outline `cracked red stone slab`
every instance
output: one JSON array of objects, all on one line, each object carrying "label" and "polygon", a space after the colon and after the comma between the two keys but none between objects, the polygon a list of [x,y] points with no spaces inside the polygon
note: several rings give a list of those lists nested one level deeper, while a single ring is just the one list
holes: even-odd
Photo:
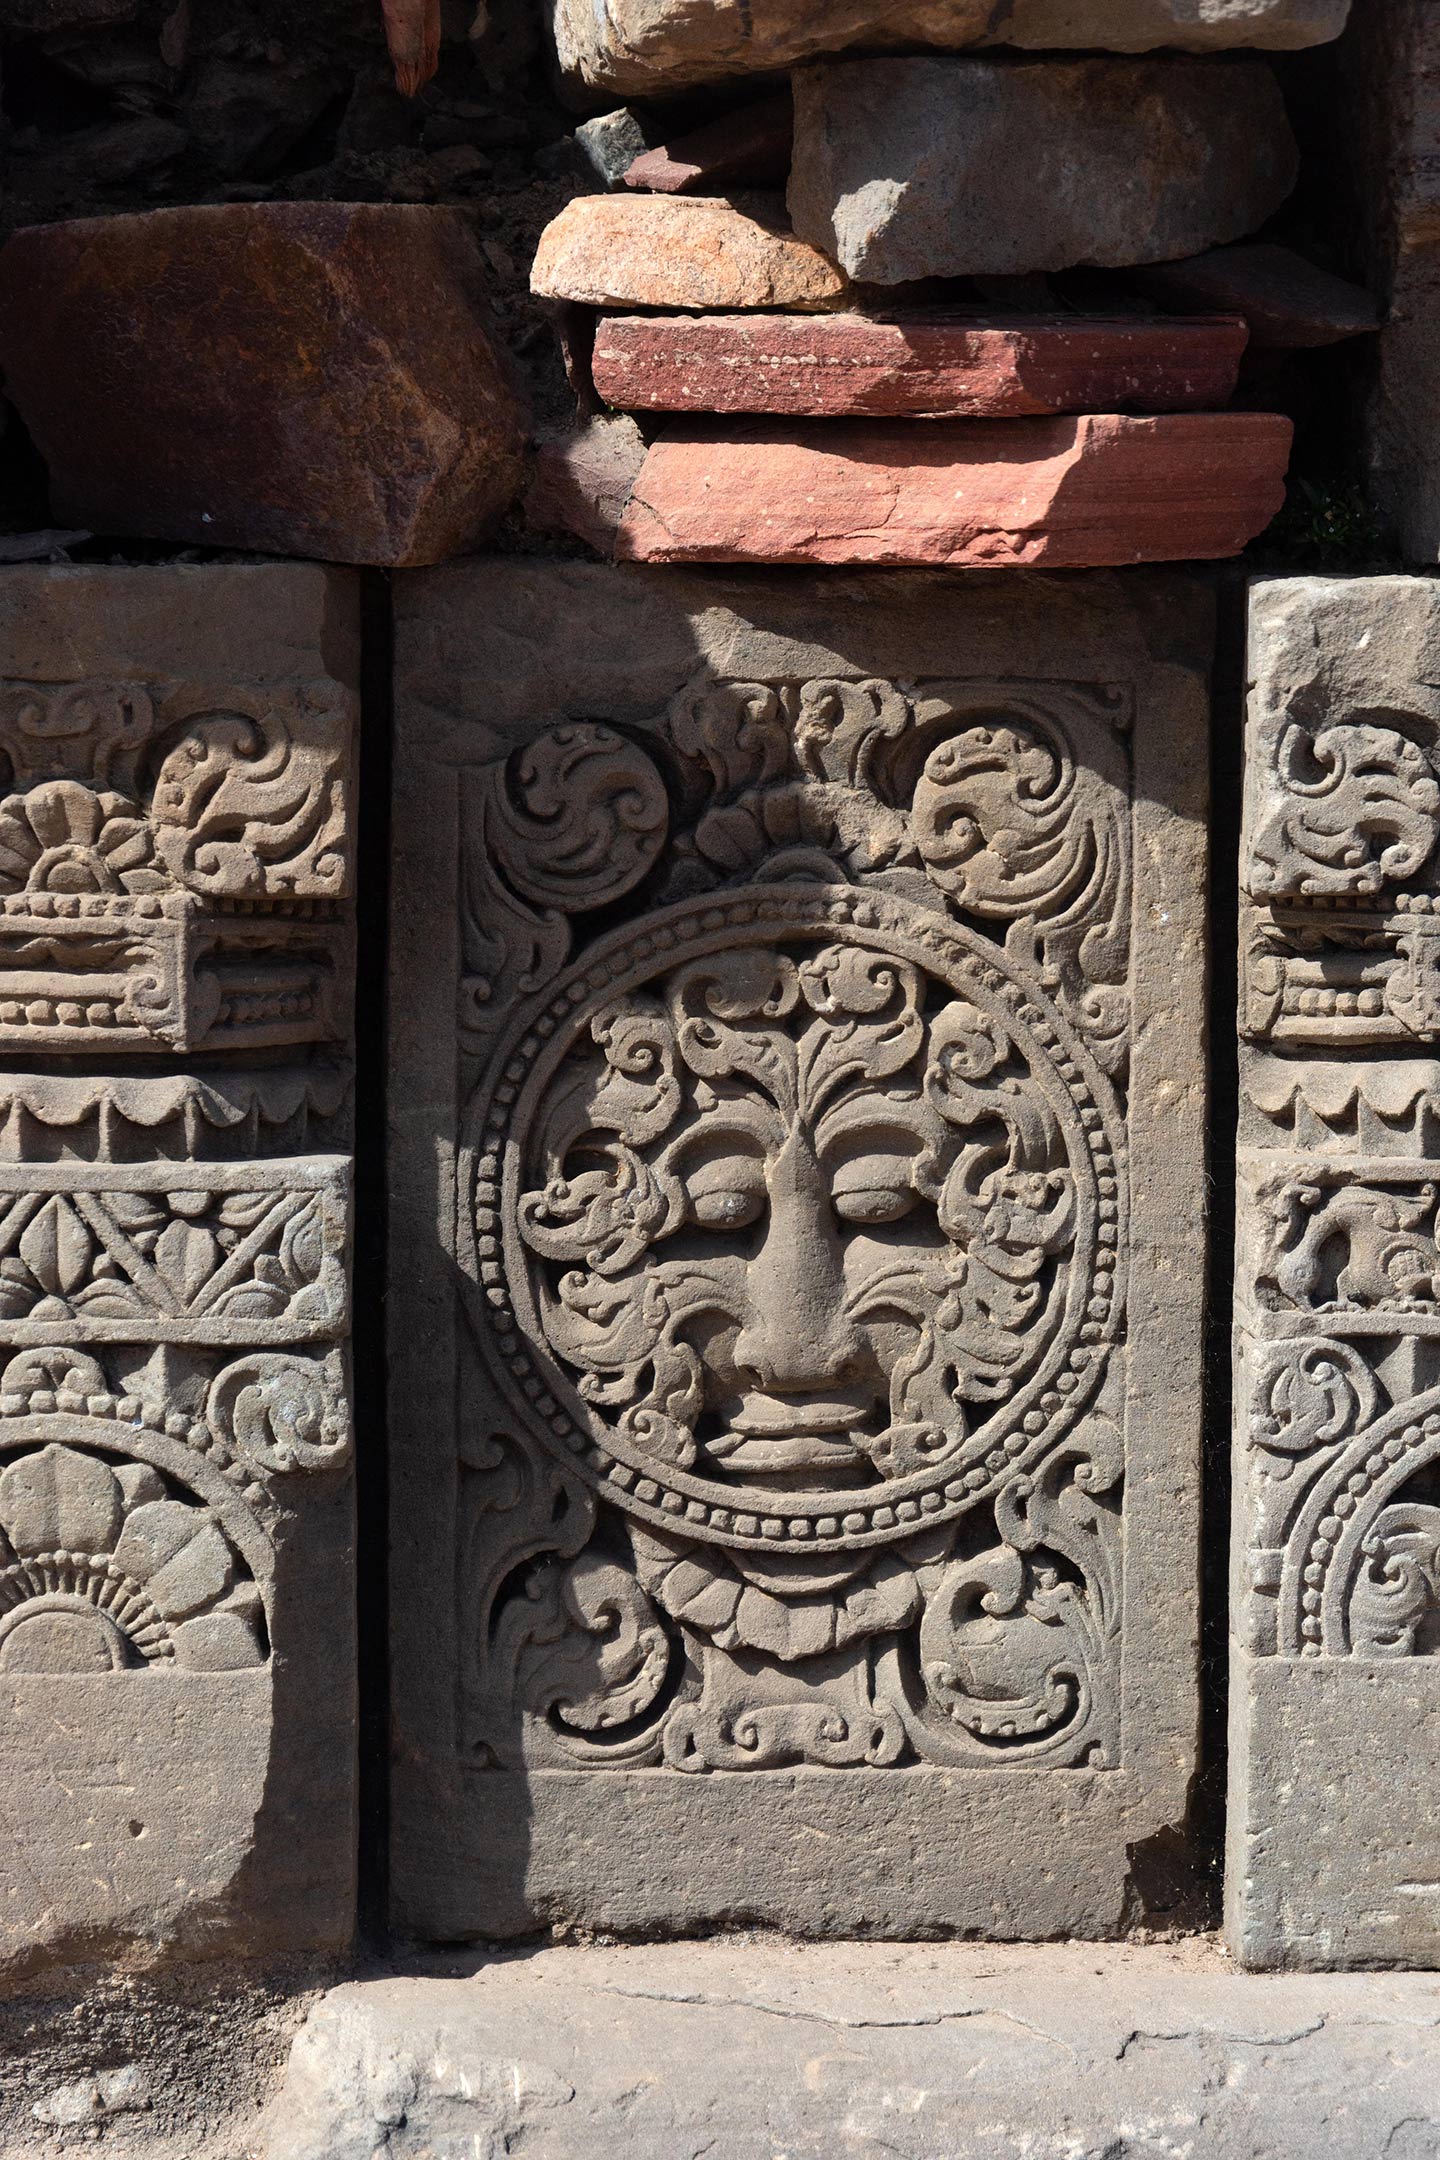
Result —
[{"label": "cracked red stone slab", "polygon": [[1236,316],[1163,320],[1056,315],[1003,322],[936,314],[881,320],[849,312],[826,317],[793,315],[619,316],[600,321],[592,361],[595,390],[620,409],[817,416],[1008,417],[1076,412],[1203,410],[1226,406],[1233,394],[1248,331]]},{"label": "cracked red stone slab", "polygon": [[621,521],[615,549],[620,559],[658,563],[743,562],[1079,568],[1233,556],[1281,509],[1293,427],[1279,414],[1232,412],[1134,418],[1118,415],[1000,421],[886,422],[835,421],[788,427],[755,423],[724,429],[676,428],[651,446]]}]

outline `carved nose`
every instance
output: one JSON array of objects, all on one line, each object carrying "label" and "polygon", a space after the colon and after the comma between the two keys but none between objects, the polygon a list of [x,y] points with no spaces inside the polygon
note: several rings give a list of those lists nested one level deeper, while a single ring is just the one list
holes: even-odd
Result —
[{"label": "carved nose", "polygon": [[863,1344],[844,1314],[842,1253],[832,1210],[811,1149],[803,1135],[792,1133],[771,1165],[768,1182],[770,1203],[765,1239],[747,1271],[747,1319],[735,1345],[735,1364],[760,1388],[787,1394],[817,1391],[853,1377],[863,1357]]}]

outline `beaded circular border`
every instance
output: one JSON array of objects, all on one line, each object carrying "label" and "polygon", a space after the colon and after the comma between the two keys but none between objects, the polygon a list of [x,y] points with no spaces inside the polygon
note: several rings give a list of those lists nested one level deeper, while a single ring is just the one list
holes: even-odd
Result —
[{"label": "beaded circular border", "polygon": [[[458,1257],[479,1290],[492,1362],[504,1392],[550,1452],[613,1504],[661,1528],[709,1542],[765,1551],[817,1552],[882,1545],[962,1514],[1051,1449],[1094,1395],[1123,1305],[1119,1235],[1124,1136],[1108,1085],[1072,1029],[1036,988],[1011,977],[996,946],[949,919],[894,896],[851,887],[783,885],[679,903],[595,944],[519,1017],[474,1100],[459,1172]],[[1049,1068],[1052,1106],[1067,1098],[1070,1159],[1089,1161],[1094,1205],[1093,1249],[1070,1288],[1066,1316],[1038,1369],[994,1415],[1011,1429],[995,1436],[983,1463],[960,1473],[944,1462],[872,1488],[786,1495],[783,1512],[761,1488],[730,1488],[692,1473],[627,1458],[625,1438],[590,1412],[553,1357],[535,1346],[535,1317],[516,1311],[506,1244],[529,1276],[513,1230],[519,1150],[512,1136],[595,1008],[684,960],[741,943],[825,935],[849,928],[892,958],[910,958],[961,994],[996,1007],[1033,1069]]]}]

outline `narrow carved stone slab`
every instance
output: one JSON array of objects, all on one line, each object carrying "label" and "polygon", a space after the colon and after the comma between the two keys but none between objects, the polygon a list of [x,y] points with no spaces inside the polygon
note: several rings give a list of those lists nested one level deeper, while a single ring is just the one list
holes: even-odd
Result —
[{"label": "narrow carved stone slab", "polygon": [[699,196],[581,196],[568,203],[541,235],[531,275],[531,289],[541,297],[601,307],[644,307],[716,310],[743,308],[833,309],[844,304],[849,283],[826,255],[790,232],[776,197],[774,214]]},{"label": "narrow carved stone slab", "polygon": [[[41,569],[0,573],[0,1052],[0,1416],[0,1972],[9,1983],[50,1965],[189,1951],[271,1957],[344,1948],[353,1918],[354,1729],[352,1442],[347,1367],[349,1190],[350,804],[358,678],[358,594],[346,574],[278,564],[259,568]],[[216,1049],[258,1054],[227,1068]]]},{"label": "narrow carved stone slab", "polygon": [[1282,508],[1292,423],[1277,414],[1230,412],[1138,418],[1108,415],[1013,421],[741,423],[727,430],[672,426],[649,450],[617,532],[619,558],[660,563],[751,562],[1079,568],[1236,555]]},{"label": "narrow carved stone slab", "polygon": [[1228,1927],[1235,1952],[1253,1965],[1433,1964],[1440,1956],[1440,1843],[1428,1790],[1414,1772],[1440,1714],[1440,1218],[1440,689],[1440,594],[1430,581],[1400,578],[1262,580],[1250,592],[1251,685],[1242,866],[1241,1154],[1237,1224],[1236,1443]]},{"label": "narrow carved stone slab", "polygon": [[957,48],[1005,45],[1046,51],[1078,47],[1133,52],[1166,46],[1204,52],[1239,46],[1286,50],[1318,44],[1337,37],[1345,26],[1350,0],[1210,0],[1201,8],[1189,0],[1016,0],[998,13],[993,0],[864,0],[842,7],[816,5],[814,0],[722,0],[698,9],[682,0],[611,0],[601,10],[590,0],[554,0],[555,31],[562,63],[583,85],[623,95],[644,94],[776,67],[849,46],[931,46]]},{"label": "narrow carved stone slab", "polygon": [[1182,1829],[1193,1747],[1202,1102],[1203,825],[1209,597],[1183,577],[974,582],[906,575],[771,579],[509,561],[406,580],[398,595],[399,748],[391,1067],[396,1921],[407,1933],[506,1936],[552,1922],[681,1932],[740,1918],[806,1933],[1107,1934],[1135,1907],[1128,1852]]},{"label": "narrow carved stone slab", "polygon": [[473,545],[520,487],[525,421],[516,393],[489,337],[484,264],[462,213],[437,206],[269,201],[192,206],[25,228],[0,253],[0,351],[7,388],[49,465],[56,515],[92,530],[382,565],[440,561]]},{"label": "narrow carved stone slab", "polygon": [[1001,62],[916,57],[819,63],[796,74],[794,156],[786,198],[796,233],[830,255],[852,279],[887,285],[930,278],[1054,271],[1077,265],[1120,267],[1184,256],[1250,234],[1284,202],[1298,178],[1298,155],[1276,77],[1262,60],[1239,60],[1222,68],[1182,58]]},{"label": "narrow carved stone slab", "polygon": [[847,313],[832,316],[736,315],[607,318],[596,329],[592,379],[602,399],[621,410],[918,418],[1006,418],[1074,412],[1153,412],[1224,408],[1232,396],[1248,333],[1236,317],[1182,321],[1056,317],[985,322],[953,315],[907,316],[887,321]]}]

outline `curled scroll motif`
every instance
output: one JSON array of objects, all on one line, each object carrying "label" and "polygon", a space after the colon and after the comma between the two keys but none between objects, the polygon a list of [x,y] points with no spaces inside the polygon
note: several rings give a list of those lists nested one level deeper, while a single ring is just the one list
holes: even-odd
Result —
[{"label": "curled scroll motif", "polygon": [[915,789],[910,818],[916,844],[930,879],[967,914],[1006,924],[1006,951],[1038,968],[1051,992],[1058,991],[1111,1070],[1121,1053],[1127,1017],[1129,843],[1122,803],[1101,776],[1080,766],[1058,725],[1037,710],[989,715],[947,736],[930,751]]},{"label": "curled scroll motif", "polygon": [[1402,1502],[1383,1509],[1362,1542],[1363,1564],[1349,1602],[1348,1628],[1352,1653],[1362,1657],[1402,1657],[1440,1654],[1440,1507]]},{"label": "curled scroll motif", "polygon": [[340,756],[328,742],[307,739],[309,714],[303,695],[288,713],[281,704],[253,713],[235,710],[197,712],[168,728],[156,746],[151,815],[156,854],[176,885],[200,895],[228,898],[290,898],[340,896],[346,884],[344,776]]},{"label": "curled scroll motif", "polygon": [[1347,722],[1317,729],[1292,720],[1280,726],[1272,751],[1270,769],[1261,776],[1262,798],[1250,849],[1246,884],[1255,897],[1375,896],[1385,887],[1418,876],[1430,860],[1440,828],[1440,783],[1426,751],[1396,728],[1365,722]]},{"label": "curled scroll motif", "polygon": [[661,775],[646,752],[605,725],[579,721],[550,729],[482,776],[470,820],[478,836],[468,858],[462,1029],[488,1036],[510,1000],[533,992],[563,965],[570,951],[570,916],[609,905],[631,891],[655,865],[667,838],[670,805]]},{"label": "curled scroll motif", "polygon": [[[1101,1760],[1114,1732],[1113,1647],[1119,1624],[1120,1517],[1118,1499],[1124,1456],[1119,1434],[1107,1420],[1096,1418],[1034,1476],[1015,1479],[996,1496],[995,1519],[1004,1542],[947,1566],[928,1598],[918,1637],[924,1698],[919,1721],[927,1736],[922,1752],[958,1762],[999,1751]],[[948,1725],[949,1746],[936,1741],[938,1719]]]},{"label": "curled scroll motif", "polygon": [[[1395,1526],[1389,1510],[1406,1500],[1406,1487],[1440,1459],[1440,1388],[1401,1401],[1369,1424],[1332,1455],[1312,1483],[1288,1537],[1279,1592],[1278,1643],[1281,1654],[1344,1657],[1361,1650],[1352,1633],[1357,1612],[1372,1655],[1377,1595],[1383,1590],[1386,1556],[1379,1526],[1383,1518]],[[1413,1561],[1413,1550],[1398,1548],[1399,1557]]]},{"label": "curled scroll motif", "polygon": [[493,1658],[494,1669],[509,1676],[515,1732],[529,1730],[525,1754],[587,1762],[606,1752],[616,1761],[654,1754],[658,1746],[657,1707],[663,1705],[677,1650],[652,1602],[631,1571],[594,1551],[585,1551],[571,1563],[539,1563],[528,1572],[523,1593],[511,1601],[501,1616]]},{"label": "curled scroll motif", "polygon": [[1347,1439],[1377,1416],[1383,1399],[1377,1381],[1354,1346],[1327,1340],[1272,1345],[1256,1379],[1250,1427],[1252,1447],[1293,1459]]},{"label": "curled scroll motif", "polygon": [[214,1435],[241,1461],[256,1470],[282,1473],[327,1471],[347,1464],[353,1443],[347,1396],[338,1356],[322,1361],[272,1352],[260,1352],[230,1362],[212,1382],[206,1401],[205,1418]]},{"label": "curled scroll motif", "polygon": [[95,1673],[157,1666],[214,1672],[261,1665],[268,1655],[259,1589],[208,1509],[177,1489],[148,1462],[110,1462],[78,1446],[51,1443],[12,1459],[0,1475],[0,1671],[16,1673]]}]

